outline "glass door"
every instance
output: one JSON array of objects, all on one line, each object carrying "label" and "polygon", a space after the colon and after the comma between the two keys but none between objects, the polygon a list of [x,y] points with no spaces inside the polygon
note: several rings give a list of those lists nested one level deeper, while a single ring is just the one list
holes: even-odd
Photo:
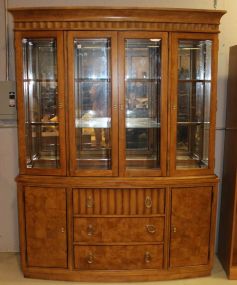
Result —
[{"label": "glass door", "polygon": [[50,174],[56,174],[60,175],[65,174],[65,140],[64,117],[64,112],[63,108],[64,104],[64,86],[63,45],[62,33],[52,32],[38,32],[30,33],[25,32],[21,33],[16,33],[16,58],[20,63],[20,67],[17,71],[18,85],[19,134],[20,142],[19,146],[20,164],[21,173]]},{"label": "glass door", "polygon": [[117,175],[117,130],[116,126],[117,122],[116,83],[116,58],[117,54],[116,33],[92,32],[70,32],[68,42],[69,50],[69,79],[70,119],[71,163],[71,169],[72,175],[90,175],[94,176],[101,175]]},{"label": "glass door", "polygon": [[166,171],[166,127],[167,121],[166,112],[167,52],[167,37],[166,33],[140,32],[121,32],[119,42],[120,46],[119,50],[120,56],[119,65],[120,79],[119,78],[120,86],[120,118],[119,123],[120,135],[120,175],[143,176],[158,176],[165,175]]},{"label": "glass door", "polygon": [[214,131],[215,121],[216,65],[215,56],[214,56],[216,41],[216,36],[212,35],[211,36],[174,34],[172,37],[172,74],[173,82],[171,104],[171,146],[172,154],[171,168],[174,173],[182,173],[188,170],[190,174],[212,171],[214,166]]}]

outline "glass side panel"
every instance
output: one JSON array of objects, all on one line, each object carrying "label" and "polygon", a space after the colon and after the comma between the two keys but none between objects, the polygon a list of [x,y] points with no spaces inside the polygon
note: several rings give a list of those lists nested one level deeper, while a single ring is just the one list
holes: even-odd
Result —
[{"label": "glass side panel", "polygon": [[59,127],[58,122],[57,89],[57,52],[56,39],[25,39],[22,40],[23,56],[23,73],[25,109],[25,124],[26,134],[25,138],[26,144],[26,157],[27,168],[60,168],[59,151]]},{"label": "glass side panel", "polygon": [[209,40],[179,40],[178,65],[178,97],[177,120],[177,133],[176,168],[180,169],[185,168],[208,168],[208,163],[210,124],[210,109],[211,87],[211,58],[212,42]]},{"label": "glass side panel", "polygon": [[155,169],[160,167],[160,106],[161,100],[160,96],[161,88],[161,39],[127,39],[125,42],[126,53],[125,57],[125,81],[126,103],[126,167],[128,168]]},{"label": "glass side panel", "polygon": [[80,169],[98,169],[106,170],[111,169],[111,84],[111,68],[110,64],[111,60],[111,43],[109,39],[75,39],[74,42],[75,66],[75,115],[77,158],[77,167]]}]

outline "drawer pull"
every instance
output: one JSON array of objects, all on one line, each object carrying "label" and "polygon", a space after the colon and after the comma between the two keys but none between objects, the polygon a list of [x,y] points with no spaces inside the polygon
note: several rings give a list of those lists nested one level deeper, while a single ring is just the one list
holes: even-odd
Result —
[{"label": "drawer pull", "polygon": [[87,228],[87,235],[90,236],[94,235],[94,229],[93,225],[89,224]]},{"label": "drawer pull", "polygon": [[150,196],[147,196],[145,199],[145,207],[147,208],[151,208],[152,206],[152,200]]},{"label": "drawer pull", "polygon": [[94,204],[93,200],[91,196],[90,195],[87,199],[87,208],[91,208],[95,205]]},{"label": "drawer pull", "polygon": [[147,230],[150,234],[154,234],[156,231],[156,227],[153,225],[146,225]]},{"label": "drawer pull", "polygon": [[150,252],[145,252],[144,257],[145,264],[146,263],[150,263],[152,258],[151,257],[151,256]]},{"label": "drawer pull", "polygon": [[94,257],[92,253],[89,253],[88,257],[87,255],[87,262],[88,264],[92,264],[94,261]]}]

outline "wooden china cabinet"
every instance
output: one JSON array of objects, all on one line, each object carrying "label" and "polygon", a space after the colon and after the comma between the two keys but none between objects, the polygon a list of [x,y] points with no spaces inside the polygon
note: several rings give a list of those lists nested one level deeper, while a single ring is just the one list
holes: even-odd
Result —
[{"label": "wooden china cabinet", "polygon": [[37,278],[88,281],[133,281],[170,279],[210,275],[213,261],[217,187],[218,180],[214,173],[214,157],[217,61],[219,22],[224,11],[205,10],[108,8],[36,8],[30,9],[11,9],[15,25],[16,69],[17,77],[20,173],[17,178],[18,190],[21,257],[22,268],[25,276]]}]

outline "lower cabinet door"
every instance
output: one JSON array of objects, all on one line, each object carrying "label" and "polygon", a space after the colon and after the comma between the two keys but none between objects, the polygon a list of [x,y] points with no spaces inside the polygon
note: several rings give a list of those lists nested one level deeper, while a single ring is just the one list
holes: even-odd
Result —
[{"label": "lower cabinet door", "polygon": [[74,247],[75,268],[83,270],[89,269],[106,270],[114,270],[149,269],[161,269],[163,266],[163,247],[162,243],[157,245],[107,245],[85,246],[80,245]]},{"label": "lower cabinet door", "polygon": [[170,257],[170,267],[176,267],[200,265],[208,264],[209,260],[210,238],[212,199],[212,187],[193,187],[189,188],[172,188],[171,223]]},{"label": "lower cabinet door", "polygon": [[25,187],[25,209],[26,241],[26,259],[28,266],[46,267],[67,268],[67,248],[66,225],[66,190],[63,188],[55,188]]}]

